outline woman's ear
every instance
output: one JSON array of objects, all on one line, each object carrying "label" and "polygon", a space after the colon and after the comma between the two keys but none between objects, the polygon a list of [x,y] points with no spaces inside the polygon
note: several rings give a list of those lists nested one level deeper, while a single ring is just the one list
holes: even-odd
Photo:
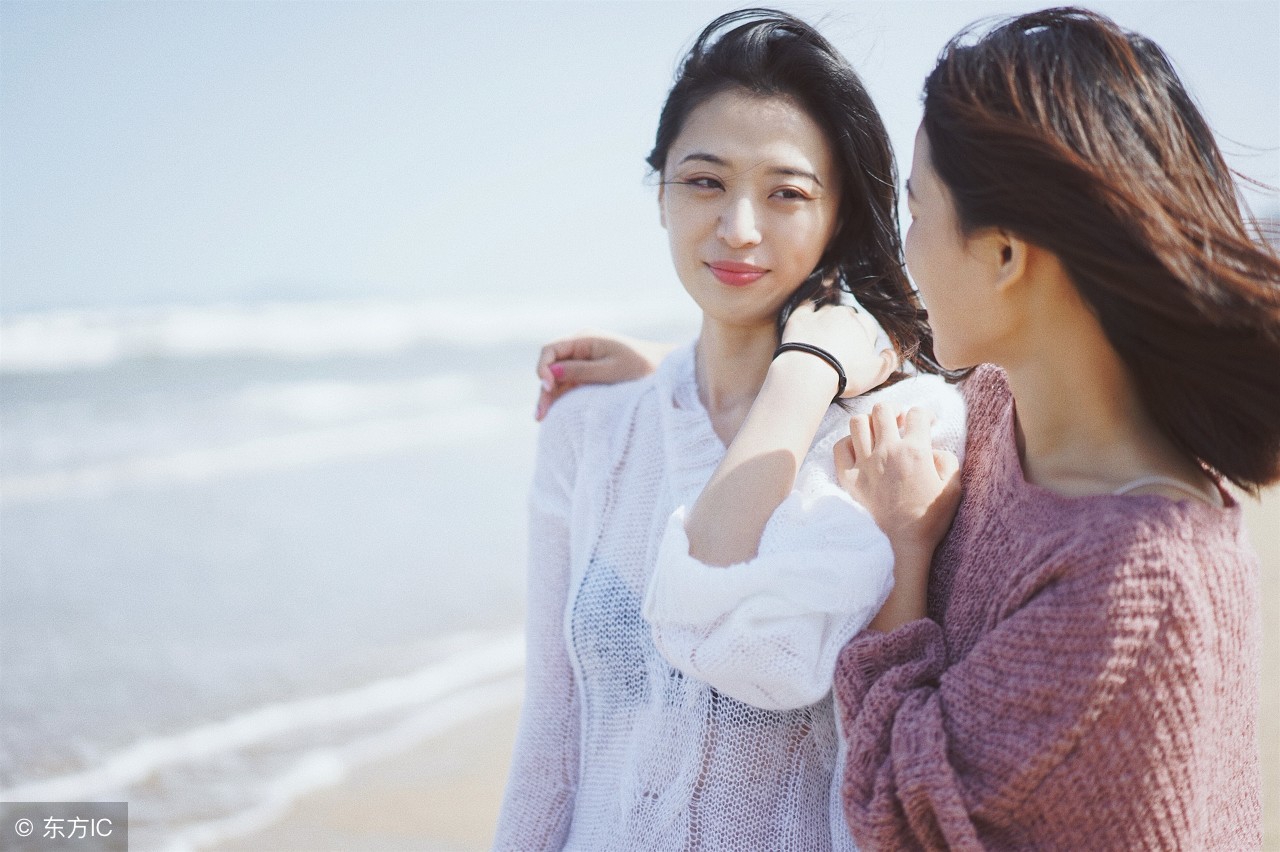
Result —
[{"label": "woman's ear", "polygon": [[665,211],[665,184],[659,183],[658,190],[658,201],[660,221],[661,227],[665,230],[667,226]]},{"label": "woman's ear", "polygon": [[1028,260],[1029,245],[1026,241],[1007,231],[995,229],[991,236],[992,244],[990,248],[993,252],[992,260],[994,273],[993,280],[997,292],[1007,292],[1025,278]]}]

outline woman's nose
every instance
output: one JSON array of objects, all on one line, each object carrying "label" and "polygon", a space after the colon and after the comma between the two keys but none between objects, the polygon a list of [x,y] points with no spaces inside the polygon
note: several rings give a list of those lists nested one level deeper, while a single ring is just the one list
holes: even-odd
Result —
[{"label": "woman's nose", "polygon": [[719,219],[718,236],[731,247],[737,248],[760,243],[761,237],[754,206],[749,198],[731,200]]}]

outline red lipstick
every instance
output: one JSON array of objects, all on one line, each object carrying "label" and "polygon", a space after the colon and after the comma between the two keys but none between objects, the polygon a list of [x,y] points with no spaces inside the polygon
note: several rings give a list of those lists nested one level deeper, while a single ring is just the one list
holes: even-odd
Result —
[{"label": "red lipstick", "polygon": [[747,286],[762,277],[768,270],[751,264],[728,261],[716,261],[707,264],[712,273],[718,280],[727,285],[737,287]]}]

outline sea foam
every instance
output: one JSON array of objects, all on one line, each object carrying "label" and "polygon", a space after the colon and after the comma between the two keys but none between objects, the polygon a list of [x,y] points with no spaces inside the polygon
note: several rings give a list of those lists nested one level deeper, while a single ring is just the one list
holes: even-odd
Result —
[{"label": "sea foam", "polygon": [[129,359],[182,359],[238,356],[309,359],[339,355],[385,354],[431,344],[461,347],[489,347],[507,344],[537,344],[590,325],[626,331],[661,328],[688,320],[690,307],[675,300],[630,300],[624,302],[565,303],[550,299],[533,304],[505,303],[492,306],[454,300],[407,301],[357,300],[154,307],[143,309],[32,313],[12,315],[0,322],[0,373],[19,374],[103,368]]},{"label": "sea foam", "polygon": [[432,449],[497,437],[506,431],[528,430],[528,414],[515,415],[510,408],[481,404],[414,417],[384,418],[247,439],[230,445],[187,449],[163,454],[143,455],[84,466],[0,477],[0,504],[16,505],[62,498],[99,498],[127,489],[159,488],[224,480],[238,477],[310,467],[337,461],[378,457],[411,450]]},{"label": "sea foam", "polygon": [[[424,718],[403,723],[415,731],[430,730],[440,719],[468,715],[465,706],[454,708],[442,715],[436,703],[463,691],[519,672],[524,662],[523,633],[514,631],[474,642],[472,646],[409,675],[388,678],[341,692],[267,705],[218,722],[201,725],[176,734],[147,738],[105,757],[96,765],[74,773],[20,783],[0,790],[0,801],[87,801],[118,794],[172,765],[197,763],[304,731],[369,719],[392,712],[416,712]],[[373,745],[348,747],[352,759],[382,740],[375,738]],[[402,730],[392,741],[400,743],[408,734]],[[486,712],[491,706],[487,700],[480,703]]]}]

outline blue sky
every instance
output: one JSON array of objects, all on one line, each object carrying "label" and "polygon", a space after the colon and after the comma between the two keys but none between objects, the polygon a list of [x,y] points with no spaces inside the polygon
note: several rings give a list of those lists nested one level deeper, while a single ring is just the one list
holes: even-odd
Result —
[{"label": "blue sky", "polygon": [[[699,29],[731,3],[148,2],[0,3],[0,311],[293,298],[449,296],[496,304],[555,299],[624,298],[637,288],[676,286],[643,162],[677,59]],[[1280,175],[1280,3],[1184,2],[1103,2],[1090,5],[1158,41],[1172,57],[1222,138],[1233,166],[1275,185]],[[900,157],[907,157],[919,112],[919,86],[946,38],[977,17],[1037,9],[1037,2],[873,2],[777,4],[820,25],[861,71],[888,124]],[[1254,195],[1259,208],[1276,202]]]}]

